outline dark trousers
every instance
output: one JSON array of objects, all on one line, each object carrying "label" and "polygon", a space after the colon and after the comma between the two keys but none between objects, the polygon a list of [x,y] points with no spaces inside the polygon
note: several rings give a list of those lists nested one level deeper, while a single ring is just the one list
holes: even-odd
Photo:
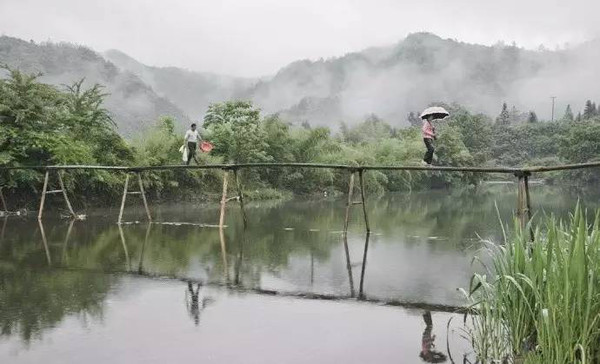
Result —
[{"label": "dark trousers", "polygon": [[196,158],[197,143],[193,142],[189,142],[187,143],[188,151],[188,156],[187,163],[185,164],[189,165],[189,164],[192,159],[193,158],[197,165],[198,164],[199,164],[197,159]]},{"label": "dark trousers", "polygon": [[427,164],[431,164],[433,159],[434,151],[435,149],[433,145],[433,139],[429,138],[424,138],[424,142],[427,149],[423,159]]}]

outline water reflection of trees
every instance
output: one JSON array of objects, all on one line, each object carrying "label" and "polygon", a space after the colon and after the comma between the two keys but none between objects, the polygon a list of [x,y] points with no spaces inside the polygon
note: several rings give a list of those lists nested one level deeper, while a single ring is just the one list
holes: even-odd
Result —
[{"label": "water reflection of trees", "polygon": [[[64,240],[64,233],[69,232],[70,226],[57,225],[46,231],[42,226],[38,229],[23,228],[16,219],[15,224],[5,231],[0,246],[0,336],[18,336],[27,343],[41,336],[44,331],[57,325],[65,316],[75,314],[87,322],[91,318],[101,318],[103,310],[103,303],[110,289],[117,281],[116,276],[86,272],[79,272],[51,269],[52,265],[61,265],[57,248],[66,246],[68,239]],[[52,260],[51,249],[56,259]],[[19,239],[5,238],[15,236]],[[59,245],[58,235],[62,238]]]},{"label": "water reflection of trees", "polygon": [[[0,305],[3,309],[0,325],[2,335],[19,335],[28,341],[70,314],[98,317],[102,311],[102,303],[112,285],[116,284],[117,276],[91,273],[89,271],[138,273],[152,275],[166,275],[259,288],[263,273],[276,274],[290,266],[291,257],[304,256],[311,268],[309,279],[312,285],[314,262],[327,262],[334,249],[341,246],[339,231],[343,225],[343,201],[295,201],[287,203],[249,206],[250,228],[244,231],[238,212],[231,208],[222,240],[218,229],[187,225],[126,225],[121,228],[111,222],[93,220],[71,224],[49,221],[42,231],[34,221],[16,220],[2,224],[0,251]],[[465,237],[473,236],[475,232],[499,230],[496,203],[503,219],[509,219],[515,204],[512,190],[499,188],[475,193],[468,191],[442,191],[409,195],[405,194],[389,195],[379,199],[371,198],[368,204],[370,217],[376,232],[389,237],[403,237],[406,244],[431,244],[436,249],[465,251]],[[566,211],[571,197],[544,190],[533,189],[535,208],[545,208],[557,212]],[[422,239],[406,239],[412,235],[447,237],[445,241],[427,242]],[[362,216],[355,212],[351,229],[362,231]],[[83,272],[49,269],[49,265],[56,268],[83,269]],[[358,284],[358,296],[363,296],[362,284]],[[223,279],[225,275],[232,277],[232,281]],[[393,238],[378,241],[395,242]]]},{"label": "water reflection of trees", "polygon": [[[469,239],[476,239],[479,234],[486,234],[483,238],[489,238],[501,243],[502,237],[500,222],[510,223],[514,216],[516,205],[516,187],[513,185],[481,187],[476,191],[472,189],[441,190],[424,193],[386,195],[371,204],[370,217],[374,222],[375,230],[386,235],[398,235],[441,236],[445,238],[444,244],[437,244],[439,249],[464,249]],[[552,213],[565,217],[578,200],[579,194],[567,193],[563,190],[542,186],[533,186],[532,191],[532,200],[534,211],[539,214]],[[598,207],[593,202],[590,207]],[[424,240],[416,240],[420,243]]]},{"label": "water reflection of trees", "polygon": [[[222,278],[224,269],[232,269],[234,284],[253,288],[259,285],[262,272],[275,270],[287,266],[290,255],[309,253],[316,259],[326,260],[332,248],[326,243],[339,244],[339,237],[331,238],[329,232],[287,231],[282,229],[274,231],[263,230],[253,233],[232,227],[224,231],[224,241],[228,241],[223,246],[217,229],[204,229],[193,226],[149,225],[118,226],[111,224],[97,225],[86,222],[65,225],[61,222],[51,222],[34,229],[35,223],[28,221],[16,221],[13,231],[9,231],[11,239],[0,246],[0,259],[3,263],[0,278],[2,289],[0,302],[6,303],[2,318],[2,333],[9,336],[19,332],[26,341],[60,321],[66,315],[101,316],[102,302],[118,276],[102,274],[102,272],[123,272],[203,278],[213,282]],[[198,285],[190,291],[190,314],[198,313],[209,301],[196,302],[198,290]],[[233,263],[226,267],[223,262],[228,260]],[[223,251],[228,258],[223,260]]]},{"label": "water reflection of trees", "polygon": [[117,278],[111,275],[62,271],[35,271],[15,266],[11,268],[3,264],[0,268],[0,306],[2,310],[0,317],[0,335],[5,336],[19,336],[26,342],[39,337],[44,330],[54,327],[67,315],[76,314],[84,319],[102,317],[103,302]]}]

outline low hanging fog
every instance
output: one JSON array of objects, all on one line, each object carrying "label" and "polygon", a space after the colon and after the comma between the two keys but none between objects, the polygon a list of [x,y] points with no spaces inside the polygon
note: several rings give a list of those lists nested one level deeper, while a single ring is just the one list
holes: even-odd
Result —
[{"label": "low hanging fog", "polygon": [[583,108],[584,102],[600,94],[600,85],[592,80],[598,77],[597,65],[600,60],[600,42],[593,41],[563,50],[554,51],[542,50],[530,51],[510,45],[481,46],[442,39],[432,34],[421,33],[411,35],[394,46],[372,49],[328,61],[298,62],[285,68],[270,81],[259,84],[254,93],[255,100],[268,111],[275,112],[285,108],[290,116],[301,118],[304,113],[314,120],[324,118],[331,122],[336,120],[355,121],[373,113],[395,124],[402,124],[408,112],[420,110],[432,102],[459,103],[474,111],[494,116],[498,114],[504,101],[524,112],[532,110],[543,118],[551,119],[551,96],[556,96],[556,115],[561,116],[567,104],[571,104],[575,112]]},{"label": "low hanging fog", "polygon": [[[58,0],[51,3],[32,0],[3,0],[0,5],[0,62],[30,72],[43,72],[43,81],[60,85],[85,77],[88,83],[100,82],[110,94],[107,103],[122,131],[130,135],[162,114],[173,114],[182,123],[201,119],[209,104],[233,98],[251,99],[267,113],[278,113],[290,122],[336,127],[342,122],[352,124],[373,113],[395,126],[405,125],[408,112],[417,112],[433,102],[458,103],[475,112],[483,112],[495,118],[504,102],[522,112],[535,111],[541,119],[550,120],[552,97],[556,97],[555,118],[560,118],[569,103],[576,115],[587,99],[596,100],[600,94],[597,66],[600,62],[600,26],[594,15],[600,13],[600,5],[586,0],[572,1],[567,9],[559,2],[536,1],[520,2],[511,0],[498,4],[461,0],[452,3],[426,0],[417,5],[408,1],[303,1],[275,2],[266,0],[242,1],[221,1],[150,3],[137,0],[125,3],[114,0],[79,2],[72,0]],[[21,21],[25,15],[30,21]]]}]

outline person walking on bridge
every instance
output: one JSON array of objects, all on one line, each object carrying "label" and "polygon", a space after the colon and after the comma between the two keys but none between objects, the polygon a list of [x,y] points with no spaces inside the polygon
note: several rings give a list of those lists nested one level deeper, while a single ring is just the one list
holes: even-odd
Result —
[{"label": "person walking on bridge", "polygon": [[433,124],[432,126],[433,116],[430,115],[423,119],[422,130],[422,136],[426,147],[426,151],[423,160],[423,165],[431,165],[432,163],[435,149],[433,143],[437,138]]},{"label": "person walking on bridge", "polygon": [[192,123],[190,128],[185,134],[184,139],[184,143],[187,147],[187,160],[186,165],[189,165],[192,157],[196,163],[196,164],[200,164],[196,158],[196,152],[198,148],[198,144],[201,139],[199,132],[196,129],[196,123]]},{"label": "person walking on bridge", "polygon": [[442,119],[448,116],[449,114],[444,108],[440,107],[430,107],[425,110],[421,115],[421,119],[423,120],[422,127],[422,136],[427,150],[426,151],[423,159],[422,164],[428,166],[432,164],[435,149],[433,141],[437,139],[435,128],[433,125],[433,121],[437,119]]}]

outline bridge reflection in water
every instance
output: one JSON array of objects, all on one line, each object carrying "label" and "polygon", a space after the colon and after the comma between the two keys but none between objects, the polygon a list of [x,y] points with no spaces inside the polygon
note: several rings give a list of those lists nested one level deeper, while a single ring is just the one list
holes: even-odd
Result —
[{"label": "bridge reflection in water", "polygon": [[[352,260],[348,242],[348,234],[339,231],[340,241],[343,247],[345,266],[347,272],[348,288],[348,294],[333,294],[294,290],[276,290],[244,285],[243,269],[244,259],[244,248],[247,244],[247,227],[243,227],[242,233],[237,245],[237,252],[233,253],[228,252],[224,228],[212,227],[218,231],[221,261],[221,280],[205,279],[178,274],[171,274],[167,272],[151,272],[144,269],[145,253],[151,243],[152,229],[160,225],[175,226],[188,226],[192,224],[176,222],[151,223],[139,224],[145,226],[145,232],[137,258],[137,265],[133,264],[129,253],[126,228],[137,225],[127,224],[118,224],[117,226],[123,260],[123,268],[111,267],[111,269],[93,269],[76,265],[69,262],[67,251],[75,220],[71,219],[68,223],[67,229],[63,240],[60,259],[53,258],[50,249],[43,222],[38,220],[39,231],[48,267],[55,269],[77,270],[124,274],[145,277],[177,280],[187,282],[189,294],[197,297],[199,288],[191,289],[189,287],[213,286],[239,292],[250,292],[272,296],[293,297],[305,299],[330,300],[350,300],[381,305],[396,306],[442,312],[455,313],[463,313],[468,311],[466,307],[440,303],[407,301],[402,300],[370,297],[365,293],[365,279],[368,275],[367,267],[369,243],[371,236],[370,232],[365,234],[361,261]],[[314,259],[311,251],[309,274],[309,280],[312,286],[315,280]],[[360,267],[358,284],[355,283],[355,275]],[[7,217],[2,230],[3,235]],[[207,267],[208,272],[213,267]],[[233,260],[233,267],[229,265]]]},{"label": "bridge reflection in water", "polygon": [[[333,251],[343,254],[340,258],[346,271],[346,293],[322,293],[312,290],[279,290],[260,287],[252,284],[255,272],[246,263],[248,248],[253,243],[248,236],[249,228],[243,227],[238,238],[228,241],[227,228],[196,226],[191,224],[174,222],[113,225],[95,234],[107,237],[88,245],[81,237],[83,230],[94,230],[85,222],[72,220],[51,226],[49,233],[42,221],[38,221],[38,234],[40,251],[50,271],[83,274],[107,274],[133,278],[138,277],[152,281],[174,281],[182,283],[181,292],[185,298],[180,307],[188,316],[194,326],[201,326],[205,318],[223,298],[214,290],[224,290],[235,295],[250,293],[263,297],[278,297],[312,301],[334,301],[343,303],[352,302],[376,306],[399,306],[425,313],[423,338],[427,351],[415,351],[425,362],[436,362],[451,355],[451,348],[442,352],[432,346],[435,340],[434,326],[444,327],[443,323],[432,324],[431,312],[464,313],[462,307],[424,302],[412,302],[371,297],[367,294],[369,271],[368,259],[371,234],[363,234],[359,250],[354,237],[354,249],[350,246],[348,234],[338,231],[327,232],[336,241],[339,248]],[[181,275],[177,269],[157,269],[155,258],[166,253],[180,241],[166,241],[160,231],[167,227],[171,235],[178,236],[180,230],[198,229],[214,231],[213,238],[218,240],[211,244],[220,257],[201,264],[194,270]],[[309,253],[310,259],[305,260],[305,278],[309,285],[317,284],[322,275],[315,272],[317,267],[315,255],[320,256],[315,249]],[[98,254],[107,262],[95,261],[89,254]],[[2,237],[5,232],[7,223],[3,223]],[[443,346],[443,341],[438,339],[437,346]],[[200,246],[207,241],[197,241]],[[416,336],[421,334],[416,331],[412,333]]]},{"label": "bridge reflection in water", "polygon": [[[300,327],[315,325],[312,330],[327,330],[318,322],[330,324],[347,338],[345,320],[362,333],[370,332],[381,347],[386,347],[390,334],[403,341],[413,361],[451,359],[449,350],[443,350],[449,317],[454,317],[449,330],[459,330],[462,323],[461,302],[452,298],[456,287],[466,287],[471,273],[471,256],[480,254],[478,242],[468,239],[476,232],[496,242],[499,236],[488,233],[498,225],[497,205],[504,221],[512,215],[515,193],[507,186],[496,186],[493,191],[479,191],[473,198],[470,190],[462,193],[434,192],[410,195],[387,195],[370,203],[368,211],[375,229],[371,234],[364,234],[362,216],[355,216],[347,234],[341,229],[328,230],[330,226],[343,227],[345,201],[325,200],[251,203],[247,207],[250,219],[246,228],[237,209],[232,212],[226,226],[197,223],[210,220],[219,209],[215,206],[181,205],[157,207],[154,223],[136,222],[115,224],[108,211],[98,211],[85,221],[65,221],[50,217],[40,221],[9,217],[0,222],[0,274],[4,274],[3,302],[10,302],[2,313],[15,327],[13,318],[31,316],[37,319],[22,322],[20,327],[57,328],[43,331],[50,341],[57,339],[54,333],[73,329],[71,317],[98,312],[113,336],[117,327],[131,334],[137,329],[116,324],[125,317],[146,328],[137,330],[140,337],[155,337],[150,328],[130,316],[143,311],[148,322],[160,326],[172,335],[195,335],[204,343],[230,326],[264,328],[279,322],[297,322]],[[565,193],[544,196],[536,186],[534,197],[548,206]],[[160,321],[164,317],[185,320],[176,325]],[[90,336],[108,332],[92,324]],[[138,210],[125,214],[133,220],[145,212]],[[323,341],[323,336],[313,331],[309,336]],[[259,326],[242,326],[249,321],[260,322]],[[457,348],[453,353],[454,358],[462,356]],[[3,348],[0,342],[0,359],[4,359]],[[255,302],[252,312],[243,311]],[[109,343],[106,352],[115,352]],[[328,321],[337,316],[341,321]],[[565,205],[563,213],[572,208]],[[53,344],[58,351],[64,348]],[[198,331],[187,331],[198,326]]]}]

